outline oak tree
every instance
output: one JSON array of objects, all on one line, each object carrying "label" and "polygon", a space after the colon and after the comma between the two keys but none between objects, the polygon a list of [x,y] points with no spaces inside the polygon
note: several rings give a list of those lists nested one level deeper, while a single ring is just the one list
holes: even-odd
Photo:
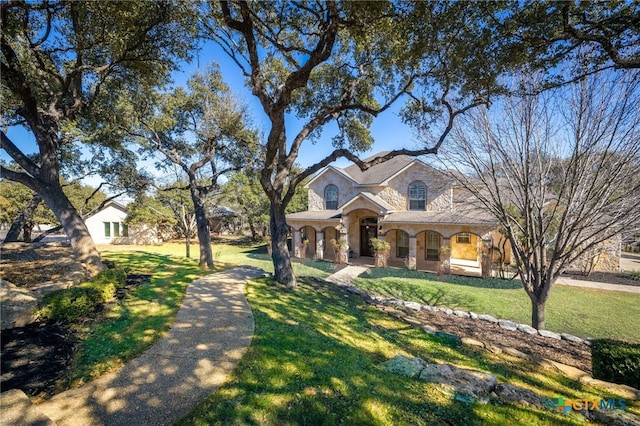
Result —
[{"label": "oak tree", "polygon": [[[260,174],[260,182],[269,200],[270,227],[275,279],[290,286],[296,285],[287,245],[288,228],[285,217],[286,210],[302,181],[342,156],[352,161],[363,170],[400,154],[417,155],[436,153],[448,134],[456,117],[474,107],[488,102],[501,89],[495,81],[512,59],[502,56],[499,46],[500,34],[488,19],[492,15],[485,9],[500,9],[500,4],[437,2],[340,2],[336,1],[288,2],[207,1],[197,4],[203,35],[217,43],[244,75],[253,94],[259,101],[269,121],[266,133],[265,155]],[[364,163],[357,155],[368,150],[374,141],[368,130],[372,120],[401,99],[407,101],[404,118],[408,123],[429,122],[439,118],[442,125],[435,133],[432,144],[413,150],[400,148]],[[332,138],[333,152],[293,176],[291,172],[303,144],[316,140],[328,122],[337,123],[338,133]],[[302,121],[302,127],[293,134],[288,133],[287,119],[293,116]]]},{"label": "oak tree", "polygon": [[56,215],[69,239],[76,255],[94,273],[104,267],[82,218],[62,190],[60,179],[65,162],[75,160],[64,155],[76,141],[108,140],[110,134],[108,123],[118,117],[113,114],[113,101],[134,91],[140,86],[152,86],[163,83],[178,59],[187,55],[189,37],[182,20],[184,10],[169,2],[72,2],[51,0],[40,2],[6,1],[0,5],[1,34],[0,41],[0,73],[2,88],[2,114],[5,126],[23,126],[32,134],[37,145],[37,159],[32,159],[20,141],[11,140],[3,130],[0,134],[0,146],[21,168],[17,171],[0,166],[2,177],[25,185],[38,194]]},{"label": "oak tree", "polygon": [[176,166],[186,180],[186,186],[192,202],[200,249],[199,266],[214,267],[206,202],[215,193],[220,191],[219,178],[229,173],[249,166],[257,155],[259,146],[256,132],[250,127],[251,121],[247,108],[233,96],[216,67],[210,66],[205,72],[192,76],[187,83],[187,88],[179,87],[169,92],[155,93],[136,102],[128,102],[129,110],[125,113],[134,123],[130,134],[146,155],[160,154],[161,160],[155,164],[161,169]]}]

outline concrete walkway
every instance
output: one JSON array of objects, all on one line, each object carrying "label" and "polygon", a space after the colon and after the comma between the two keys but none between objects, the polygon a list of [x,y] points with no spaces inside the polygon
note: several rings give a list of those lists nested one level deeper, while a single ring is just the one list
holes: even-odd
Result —
[{"label": "concrete walkway", "polygon": [[264,271],[256,268],[242,267],[206,276],[193,282],[188,288],[185,299],[174,324],[166,336],[148,350],[116,372],[105,375],[96,380],[81,387],[64,392],[35,407],[58,425],[170,425],[188,413],[224,383],[229,373],[237,364],[251,342],[254,330],[253,315],[243,293],[244,284],[247,280],[264,275]]},{"label": "concrete walkway", "polygon": [[640,294],[640,286],[622,285],[599,282],[579,280],[571,278],[564,277],[560,277],[556,282],[556,284],[578,287],[597,289],[611,291],[616,291]]},{"label": "concrete walkway", "polygon": [[371,267],[356,265],[347,265],[347,266],[335,273],[326,278],[325,280],[331,282],[338,284],[346,285],[350,285],[359,275],[369,270]]}]

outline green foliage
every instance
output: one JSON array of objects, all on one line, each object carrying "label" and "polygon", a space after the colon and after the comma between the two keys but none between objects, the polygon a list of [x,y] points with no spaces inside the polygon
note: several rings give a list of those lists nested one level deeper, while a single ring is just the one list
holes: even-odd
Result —
[{"label": "green foliage", "polygon": [[120,288],[124,287],[127,275],[126,271],[122,269],[118,268],[111,268],[102,271],[92,279],[92,282],[97,283],[113,283],[116,288]]},{"label": "green foliage", "polygon": [[390,249],[390,244],[386,241],[382,239],[377,238],[373,238],[369,240],[373,249],[376,251],[386,251]]},{"label": "green foliage", "polygon": [[640,343],[632,343],[610,339],[598,339],[592,341],[591,347],[592,357],[592,365],[593,377],[599,379],[611,382],[628,385],[636,388],[640,388]]},{"label": "green foliage", "polygon": [[93,287],[81,286],[58,290],[50,293],[44,296],[40,307],[36,312],[37,315],[45,319],[52,320],[59,320],[72,322],[83,319],[95,311],[98,304],[102,302],[102,296],[101,291]]},{"label": "green foliage", "polygon": [[44,296],[37,313],[41,318],[52,320],[59,320],[73,322],[84,319],[96,310],[99,304],[111,300],[115,295],[118,288],[124,287],[126,278],[126,272],[121,269],[108,269],[101,272],[90,281],[83,283],[79,286],[66,289],[57,290]]},{"label": "green foliage", "polygon": [[127,216],[126,223],[131,225],[140,224],[146,224],[150,226],[156,225],[163,226],[173,226],[177,221],[172,210],[158,197],[154,197],[146,195],[141,195],[126,206]]},{"label": "green foliage", "polygon": [[229,176],[229,180],[223,185],[221,200],[242,215],[256,234],[251,236],[257,239],[257,232],[263,228],[268,227],[269,219],[269,201],[260,183],[259,176],[259,172],[253,168],[248,168],[243,171],[234,172]]}]

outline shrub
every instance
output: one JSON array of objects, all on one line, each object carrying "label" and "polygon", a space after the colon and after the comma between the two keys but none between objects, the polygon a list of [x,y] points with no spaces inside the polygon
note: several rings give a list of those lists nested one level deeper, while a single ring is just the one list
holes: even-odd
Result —
[{"label": "shrub", "polygon": [[114,282],[88,282],[81,285],[82,288],[89,288],[94,290],[98,293],[99,297],[99,302],[105,302],[109,300],[115,296],[117,287]]},{"label": "shrub", "polygon": [[593,341],[591,346],[592,358],[592,369],[594,378],[621,384],[625,384],[636,388],[640,388],[640,344],[637,344],[609,339],[599,339]]},{"label": "shrub", "polygon": [[97,306],[101,300],[101,295],[96,289],[88,287],[73,287],[75,288],[63,289],[54,291],[44,296],[37,314],[43,318],[53,320],[64,320],[72,322],[80,318],[85,317],[95,311]]},{"label": "shrub", "polygon": [[127,273],[122,269],[113,268],[111,269],[107,269],[102,271],[93,278],[92,282],[103,284],[101,283],[113,283],[116,288],[121,288],[125,286],[126,279]]},{"label": "shrub", "polygon": [[90,281],[83,283],[79,286],[67,289],[58,290],[48,294],[44,297],[36,314],[45,319],[56,320],[63,320],[72,322],[87,316],[96,310],[97,306],[101,303],[107,302],[114,297],[118,288],[124,287],[126,279],[126,272],[121,269],[108,269],[101,272]]}]

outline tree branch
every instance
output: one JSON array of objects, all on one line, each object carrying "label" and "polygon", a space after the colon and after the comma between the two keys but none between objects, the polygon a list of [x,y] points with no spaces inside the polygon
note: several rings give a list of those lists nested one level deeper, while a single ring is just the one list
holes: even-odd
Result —
[{"label": "tree branch", "polygon": [[4,131],[0,131],[0,149],[4,149],[14,161],[22,167],[27,173],[33,177],[38,176],[39,172],[39,167],[20,150],[8,137]]}]

